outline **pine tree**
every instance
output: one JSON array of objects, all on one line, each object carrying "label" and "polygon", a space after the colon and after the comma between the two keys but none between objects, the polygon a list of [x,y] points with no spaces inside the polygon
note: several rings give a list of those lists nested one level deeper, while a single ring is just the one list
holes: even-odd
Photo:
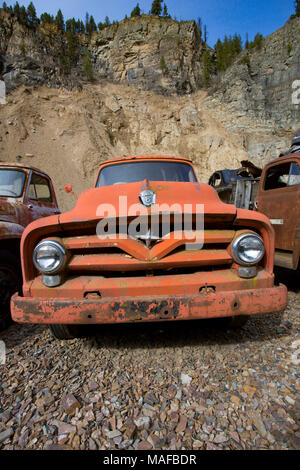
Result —
[{"label": "pine tree", "polygon": [[108,16],[105,17],[105,23],[104,21],[105,26],[109,26],[111,24]]},{"label": "pine tree", "polygon": [[296,17],[299,17],[300,15],[300,0],[295,0],[295,13]]},{"label": "pine tree", "polygon": [[88,32],[89,18],[89,14],[87,11],[85,19],[85,30],[87,34]]},{"label": "pine tree", "polygon": [[97,31],[97,26],[94,19],[92,15],[90,17],[87,13],[86,19],[88,22],[86,24],[86,33],[90,35],[91,34],[96,31]]},{"label": "pine tree", "polygon": [[197,27],[199,32],[200,38],[201,41],[202,37],[202,21],[200,17],[198,17],[197,22]]},{"label": "pine tree", "polygon": [[19,22],[24,25],[28,24],[27,23],[27,12],[25,6],[22,6],[20,9],[20,11]]},{"label": "pine tree", "polygon": [[141,11],[139,5],[139,3],[137,3],[136,7],[132,10],[131,15],[131,17],[136,17],[141,15]]},{"label": "pine tree", "polygon": [[229,36],[229,37],[225,36],[223,43],[219,38],[215,46],[216,68],[217,71],[223,71],[227,69],[232,63],[236,56],[239,55],[242,50],[242,40],[240,35],[235,34],[233,37]]},{"label": "pine tree", "polygon": [[54,19],[53,16],[45,12],[41,15],[40,20],[43,25],[46,24],[52,24],[54,23]]},{"label": "pine tree", "polygon": [[234,54],[233,51],[233,43],[232,38],[230,35],[229,38],[226,36],[225,35],[223,46],[223,55],[224,69],[227,69],[230,65],[232,62]]},{"label": "pine tree", "polygon": [[8,10],[8,8],[6,2],[3,2],[2,8],[6,13]]},{"label": "pine tree", "polygon": [[76,23],[74,17],[69,24],[70,26],[70,30],[66,32],[67,46],[65,55],[66,57],[66,67],[68,72],[73,66],[75,66],[79,57],[78,50],[78,37],[76,33]]},{"label": "pine tree", "polygon": [[79,34],[84,34],[85,32],[85,27],[83,21],[79,21]]},{"label": "pine tree", "polygon": [[208,26],[204,25],[204,42],[207,43],[208,36],[207,27]]},{"label": "pine tree", "polygon": [[67,33],[76,34],[77,30],[76,26],[76,22],[74,18],[73,18],[66,21],[66,31]]},{"label": "pine tree", "polygon": [[85,77],[89,80],[92,80],[93,78],[93,68],[92,59],[90,54],[88,50],[86,48],[86,52],[85,50],[82,61],[82,72]]},{"label": "pine tree", "polygon": [[30,2],[27,9],[28,25],[32,27],[35,27],[39,22],[39,21],[36,14],[36,10],[32,2]]},{"label": "pine tree", "polygon": [[169,15],[167,8],[167,6],[164,2],[163,12],[163,16],[166,17],[170,16]]},{"label": "pine tree", "polygon": [[91,34],[96,31],[97,31],[97,26],[93,17],[93,16],[90,17],[89,28],[90,34]]},{"label": "pine tree", "polygon": [[224,48],[222,43],[220,39],[219,38],[215,46],[216,63],[216,67],[217,71],[221,71],[225,69],[224,60],[224,51],[223,53]]},{"label": "pine tree", "polygon": [[254,41],[250,42],[250,46],[251,48],[255,48],[259,50],[262,48],[263,40],[263,35],[261,33],[257,33],[254,38]]},{"label": "pine tree", "polygon": [[210,50],[205,50],[205,51],[202,58],[203,69],[203,73],[204,83],[206,87],[209,84],[213,70],[213,64],[211,55],[209,51]]},{"label": "pine tree", "polygon": [[232,41],[232,45],[233,55],[235,56],[239,54],[242,50],[242,40],[240,35],[235,34]]},{"label": "pine tree", "polygon": [[20,13],[20,7],[18,2],[16,2],[14,6],[14,7],[13,11],[19,21]]},{"label": "pine tree", "polygon": [[246,34],[245,49],[249,49],[249,44],[248,33]]},{"label": "pine tree", "polygon": [[59,9],[56,17],[54,22],[57,26],[58,30],[63,31],[65,31],[65,25],[63,15],[61,10]]},{"label": "pine tree", "polygon": [[162,9],[162,4],[161,6],[162,0],[153,0],[151,11],[151,15],[161,15]]}]

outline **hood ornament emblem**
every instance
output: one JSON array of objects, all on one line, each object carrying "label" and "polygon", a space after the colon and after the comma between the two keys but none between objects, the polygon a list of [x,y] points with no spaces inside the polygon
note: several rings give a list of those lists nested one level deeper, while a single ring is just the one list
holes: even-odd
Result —
[{"label": "hood ornament emblem", "polygon": [[140,201],[144,206],[149,207],[155,204],[156,202],[156,194],[151,190],[145,190],[141,192],[139,196]]}]

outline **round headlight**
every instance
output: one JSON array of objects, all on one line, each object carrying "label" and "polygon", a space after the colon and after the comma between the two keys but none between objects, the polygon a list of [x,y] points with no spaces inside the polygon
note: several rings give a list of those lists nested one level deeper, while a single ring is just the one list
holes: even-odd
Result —
[{"label": "round headlight", "polygon": [[253,265],[259,263],[263,257],[265,253],[265,249],[263,241],[258,235],[250,233],[245,233],[238,236],[234,241],[232,247],[232,252],[234,260],[239,264],[246,265]]},{"label": "round headlight", "polygon": [[46,274],[51,274],[58,273],[64,267],[66,259],[66,252],[63,246],[59,242],[52,240],[46,240],[41,242],[35,247],[33,255],[33,261],[35,266],[41,273]]}]

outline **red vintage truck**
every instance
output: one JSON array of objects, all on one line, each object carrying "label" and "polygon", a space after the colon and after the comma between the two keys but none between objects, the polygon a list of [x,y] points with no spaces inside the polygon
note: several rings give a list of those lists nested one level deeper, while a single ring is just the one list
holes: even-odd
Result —
[{"label": "red vintage truck", "polygon": [[25,227],[35,220],[44,217],[59,213],[55,194],[51,180],[48,175],[35,168],[29,166],[16,163],[10,163],[0,162],[0,331],[6,327],[10,320],[10,299],[12,294],[21,289],[22,284],[22,280],[20,256],[20,240]]},{"label": "red vintage truck", "polygon": [[[226,318],[230,326],[239,326],[245,323],[249,315],[282,311],[287,305],[287,291],[284,285],[275,286],[273,273],[274,251],[274,231],[267,217],[259,213],[241,209],[221,201],[213,187],[198,182],[192,163],[184,157],[138,156],[110,160],[100,165],[95,187],[84,192],[79,198],[74,210],[33,222],[23,233],[21,245],[23,280],[23,295],[13,295],[11,305],[13,321],[23,323],[48,324],[54,336],[60,339],[69,339],[78,336],[83,325],[132,322],[171,321],[220,317]],[[186,221],[183,228],[178,222]]]}]

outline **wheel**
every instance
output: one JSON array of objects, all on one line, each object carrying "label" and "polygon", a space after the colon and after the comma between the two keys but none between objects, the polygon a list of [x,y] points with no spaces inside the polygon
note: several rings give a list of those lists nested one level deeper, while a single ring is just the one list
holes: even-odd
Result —
[{"label": "wheel", "polygon": [[22,278],[19,259],[13,254],[8,251],[0,250],[0,331],[4,330],[12,322],[11,318],[10,309],[10,300],[12,295],[21,289],[22,282]]},{"label": "wheel", "polygon": [[49,325],[49,328],[52,334],[56,339],[63,340],[71,340],[77,338],[81,338],[85,336],[87,336],[87,332],[83,325],[65,325],[60,324],[56,325]]},{"label": "wheel", "polygon": [[227,327],[229,329],[238,329],[244,326],[247,322],[249,318],[249,316],[247,315],[240,315],[236,316],[233,316],[225,318],[224,317],[225,323],[225,327]]}]

